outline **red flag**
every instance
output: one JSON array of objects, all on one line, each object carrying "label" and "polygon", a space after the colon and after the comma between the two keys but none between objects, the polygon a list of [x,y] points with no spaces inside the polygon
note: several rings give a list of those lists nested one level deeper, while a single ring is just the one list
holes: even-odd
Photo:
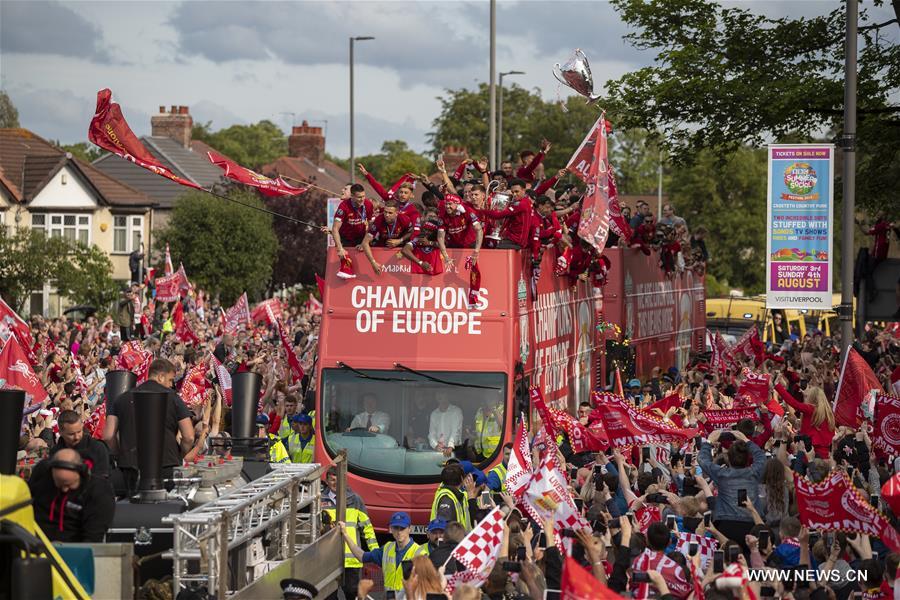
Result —
[{"label": "red flag", "polygon": [[272,313],[271,308],[267,308],[269,314],[269,318],[275,322],[283,348],[284,348],[294,381],[295,382],[302,380],[304,375],[304,371],[293,347],[288,338],[287,333],[280,319],[276,319]]},{"label": "red flag", "polygon": [[250,315],[252,322],[263,322],[269,324],[274,324],[276,319],[282,318],[282,309],[280,301],[276,298],[270,298],[256,305]]},{"label": "red flag", "polygon": [[655,410],[659,410],[664,416],[672,407],[680,407],[684,402],[679,393],[673,392],[649,405],[644,409],[652,414]]},{"label": "red flag", "polygon": [[602,115],[597,120],[570,159],[566,167],[567,170],[581,179],[587,184],[590,179],[590,174],[596,154],[595,147],[599,137],[599,131],[603,124],[604,118]]},{"label": "red flag", "polygon": [[620,397],[624,397],[624,393],[623,386],[620,369],[617,366],[615,374],[615,393]]},{"label": "red flag", "polygon": [[876,376],[864,359],[851,346],[848,350],[842,369],[833,407],[836,424],[858,428],[862,422],[861,405],[872,391],[882,392],[881,386]]},{"label": "red flag", "polygon": [[182,263],[181,262],[179,268],[176,273],[178,284],[178,292],[181,297],[186,296],[193,288],[192,284],[189,281],[186,272]]},{"label": "red flag", "polygon": [[26,406],[37,403],[41,403],[48,399],[48,395],[41,383],[40,379],[34,372],[26,354],[14,336],[9,338],[0,351],[0,389],[17,389],[26,391]]},{"label": "red flag", "polygon": [[177,274],[173,274],[155,278],[154,282],[156,290],[156,300],[164,302],[172,302],[179,299],[179,278]]},{"label": "red flag", "polygon": [[233,397],[231,375],[223,365],[215,356],[211,354],[210,359],[211,363],[215,370],[217,378],[222,394],[226,406],[231,406]]},{"label": "red flag", "polygon": [[743,419],[758,420],[757,412],[755,408],[743,408],[741,409],[705,410],[704,413],[705,419],[704,426],[707,431],[712,431],[716,429],[721,429],[729,427],[734,424]]},{"label": "red flag", "polygon": [[322,315],[323,303],[311,294],[310,294],[307,300],[306,306],[309,311],[311,315]]},{"label": "red flag", "polygon": [[223,316],[224,326],[225,333],[235,333],[241,326],[245,326],[251,321],[251,317],[247,295],[245,291],[237,300],[234,305],[225,312]]},{"label": "red flag", "polygon": [[580,565],[575,559],[567,556],[563,564],[561,583],[561,600],[617,600],[620,596],[598,581],[593,574]]},{"label": "red flag", "polygon": [[169,276],[174,273],[174,269],[169,248],[169,244],[167,242],[165,252],[165,258],[164,275]]},{"label": "red flag", "polygon": [[315,275],[320,300],[324,301],[325,285],[325,281],[317,272]]},{"label": "red flag", "polygon": [[273,179],[255,172],[242,166],[214,151],[207,151],[210,162],[224,170],[225,176],[245,185],[257,188],[263,195],[271,197],[294,196],[304,193],[309,188],[300,188],[289,185],[280,177]]},{"label": "red flag", "polygon": [[873,449],[878,456],[884,458],[900,455],[900,397],[878,393],[876,397],[874,415],[874,424],[871,437]]},{"label": "red flag", "polygon": [[475,261],[472,256],[468,256],[465,263],[465,268],[470,271],[467,300],[469,309],[477,307],[479,303],[479,295],[481,287],[481,274],[479,265]]},{"label": "red flag", "polygon": [[137,383],[140,384],[146,381],[150,364],[153,360],[153,355],[150,351],[146,349],[140,341],[134,340],[124,343],[121,347],[117,359],[117,368],[133,372],[137,377]]},{"label": "red flag", "polygon": [[85,428],[93,439],[102,439],[103,431],[106,420],[106,402],[101,402],[93,409],[85,422]]},{"label": "red flag", "polygon": [[209,397],[209,392],[211,388],[211,384],[206,378],[206,374],[208,370],[208,366],[205,362],[201,361],[189,369],[182,382],[180,390],[180,395],[185,404],[189,408],[197,408],[205,405]]},{"label": "red flag", "polygon": [[588,451],[597,452],[604,451],[609,448],[609,442],[600,421],[595,421],[595,427],[587,427],[567,411],[555,409],[549,409],[550,418],[554,421],[554,428],[565,430],[573,451],[577,453]]},{"label": "red flag", "polygon": [[172,318],[174,326],[174,331],[176,339],[182,342],[200,346],[201,342],[185,318],[183,308],[182,301],[177,301],[172,313]]},{"label": "red flag", "polygon": [[509,460],[506,478],[506,487],[509,493],[515,497],[520,498],[529,485],[533,470],[531,450],[528,438],[526,421],[522,414],[517,426],[511,454]]},{"label": "red flag", "polygon": [[594,403],[596,407],[589,418],[602,418],[610,444],[614,447],[665,443],[692,439],[698,434],[698,429],[684,429],[676,427],[630,405],[622,398],[608,392],[594,392]]},{"label": "red flag", "polygon": [[881,498],[891,509],[894,515],[900,515],[900,473],[897,473],[888,480],[881,489]]},{"label": "red flag", "polygon": [[794,480],[800,521],[810,529],[855,532],[880,538],[883,543],[894,552],[900,552],[900,535],[891,525],[888,519],[868,503],[850,483],[846,473],[841,470],[834,470],[828,478],[816,485],[794,473]]},{"label": "red flag", "polygon": [[551,440],[555,440],[558,434],[555,426],[555,422],[546,405],[541,391],[539,387],[535,386],[530,388],[530,394],[532,405],[538,413],[542,422],[543,426]]},{"label": "red flag", "polygon": [[607,146],[607,135],[603,115],[598,122],[601,126],[596,129],[596,140],[594,146],[594,158],[588,175],[586,192],[582,202],[581,215],[578,228],[578,236],[592,245],[598,253],[602,253],[608,236],[609,228],[609,169]]},{"label": "red flag", "polygon": [[608,209],[610,229],[627,244],[630,244],[632,232],[629,222],[622,214],[621,207],[617,195],[617,190],[613,168],[610,165],[609,176],[609,205]]},{"label": "red flag", "polygon": [[157,160],[143,145],[127,124],[118,104],[111,102],[111,92],[108,88],[98,91],[97,98],[96,112],[89,126],[88,139],[96,145],[157,174],[167,178],[179,184],[199,190],[205,190],[201,186],[177,175]]},{"label": "red flag", "polygon": [[[33,350],[34,343],[29,326],[0,296],[0,348],[10,336],[15,337],[31,365],[37,365],[39,361]],[[4,330],[10,333],[5,335]]]},{"label": "red flag", "polygon": [[717,330],[712,337],[711,343],[712,351],[710,363],[710,368],[724,375],[726,368],[725,362],[726,360],[727,347],[724,340]]}]

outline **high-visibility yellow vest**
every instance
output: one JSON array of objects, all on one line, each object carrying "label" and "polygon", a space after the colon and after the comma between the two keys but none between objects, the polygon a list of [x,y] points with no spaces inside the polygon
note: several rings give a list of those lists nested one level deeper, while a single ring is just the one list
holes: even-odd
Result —
[{"label": "high-visibility yellow vest", "polygon": [[475,422],[475,447],[483,456],[488,457],[493,455],[500,443],[501,435],[501,428],[494,415],[486,416],[484,408],[480,408],[476,413]]},{"label": "high-visibility yellow vest", "polygon": [[315,435],[311,435],[309,440],[305,447],[302,446],[301,441],[300,434],[296,432],[287,437],[287,449],[292,462],[295,463],[310,463],[314,462]]},{"label": "high-visibility yellow vest", "polygon": [[290,422],[290,418],[286,415],[282,417],[282,419],[278,431],[278,437],[284,439],[291,435],[293,432]]},{"label": "high-visibility yellow vest", "polygon": [[437,490],[432,504],[430,520],[434,520],[437,516],[438,505],[442,497],[449,497],[453,504],[456,515],[455,520],[464,525],[467,530],[471,529],[471,525],[468,510],[468,506],[461,503],[451,489],[447,488],[442,484]]},{"label": "high-visibility yellow vest", "polygon": [[501,486],[499,492],[502,493],[506,493],[506,483],[505,481],[507,473],[507,467],[501,462],[496,466],[489,471],[489,473],[496,473],[499,479]]},{"label": "high-visibility yellow vest", "polygon": [[[397,554],[396,541],[391,541],[386,544],[383,550],[382,561],[383,578],[385,590],[392,591],[399,591],[403,590],[403,582],[402,565],[397,563],[396,558]],[[419,545],[413,542],[407,549],[401,559],[401,563],[406,560],[411,560],[415,557],[421,555],[427,555],[427,546],[423,545]]]},{"label": "high-visibility yellow vest", "polygon": [[274,463],[282,463],[289,462],[290,458],[280,438],[272,434],[267,434],[270,441],[269,456],[269,462]]},{"label": "high-visibility yellow vest", "polygon": [[[374,529],[368,516],[364,511],[348,506],[345,512],[345,522],[347,526],[347,532],[349,536],[357,545],[361,546],[358,537],[358,529],[362,528],[369,551],[373,551],[379,547]],[[344,564],[345,568],[362,568],[362,563],[352,553],[348,544],[345,541],[344,548]],[[331,518],[332,522],[336,522],[336,507],[323,509]]]}]

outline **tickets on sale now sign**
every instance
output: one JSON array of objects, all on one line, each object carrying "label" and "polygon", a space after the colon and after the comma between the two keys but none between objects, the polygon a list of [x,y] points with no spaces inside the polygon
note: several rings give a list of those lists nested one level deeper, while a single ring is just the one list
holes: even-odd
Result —
[{"label": "tickets on sale now sign", "polygon": [[799,144],[795,145],[771,145],[768,150],[767,259],[767,308],[819,309],[831,306],[833,189],[833,171],[834,149],[832,145]]}]

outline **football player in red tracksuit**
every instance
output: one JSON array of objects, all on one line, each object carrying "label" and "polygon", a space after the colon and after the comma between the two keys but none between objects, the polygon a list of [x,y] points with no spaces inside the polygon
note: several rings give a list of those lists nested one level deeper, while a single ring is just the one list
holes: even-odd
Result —
[{"label": "football player in red tracksuit", "polygon": [[510,192],[512,197],[510,203],[503,209],[497,210],[485,209],[484,215],[493,219],[501,219],[505,221],[501,233],[502,238],[497,248],[502,249],[522,249],[531,247],[532,221],[533,214],[531,201],[526,194],[526,183],[520,179],[514,179],[509,184]]},{"label": "football player in red tracksuit", "polygon": [[414,233],[414,226],[407,215],[400,213],[398,203],[394,200],[386,200],[382,212],[374,218],[362,242],[363,250],[376,273],[380,275],[382,266],[375,260],[371,250],[371,246],[393,248],[400,247],[410,240]]},{"label": "football player in red tracksuit", "polygon": [[438,246],[446,264],[453,264],[445,248],[474,248],[473,257],[476,262],[483,240],[483,229],[477,211],[454,194],[446,194],[443,201],[438,204],[438,217],[439,223],[437,237]]}]

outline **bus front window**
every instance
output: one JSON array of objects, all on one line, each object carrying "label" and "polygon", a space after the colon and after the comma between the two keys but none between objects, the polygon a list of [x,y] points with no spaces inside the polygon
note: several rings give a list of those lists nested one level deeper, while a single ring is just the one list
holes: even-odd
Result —
[{"label": "bus front window", "polygon": [[436,478],[448,457],[481,463],[497,455],[503,435],[507,393],[506,376],[502,373],[427,372],[421,375],[403,371],[354,371],[347,369],[325,369],[322,381],[322,409],[325,446],[330,454],[346,448],[351,469],[370,473],[372,477],[393,480],[404,477]]}]

